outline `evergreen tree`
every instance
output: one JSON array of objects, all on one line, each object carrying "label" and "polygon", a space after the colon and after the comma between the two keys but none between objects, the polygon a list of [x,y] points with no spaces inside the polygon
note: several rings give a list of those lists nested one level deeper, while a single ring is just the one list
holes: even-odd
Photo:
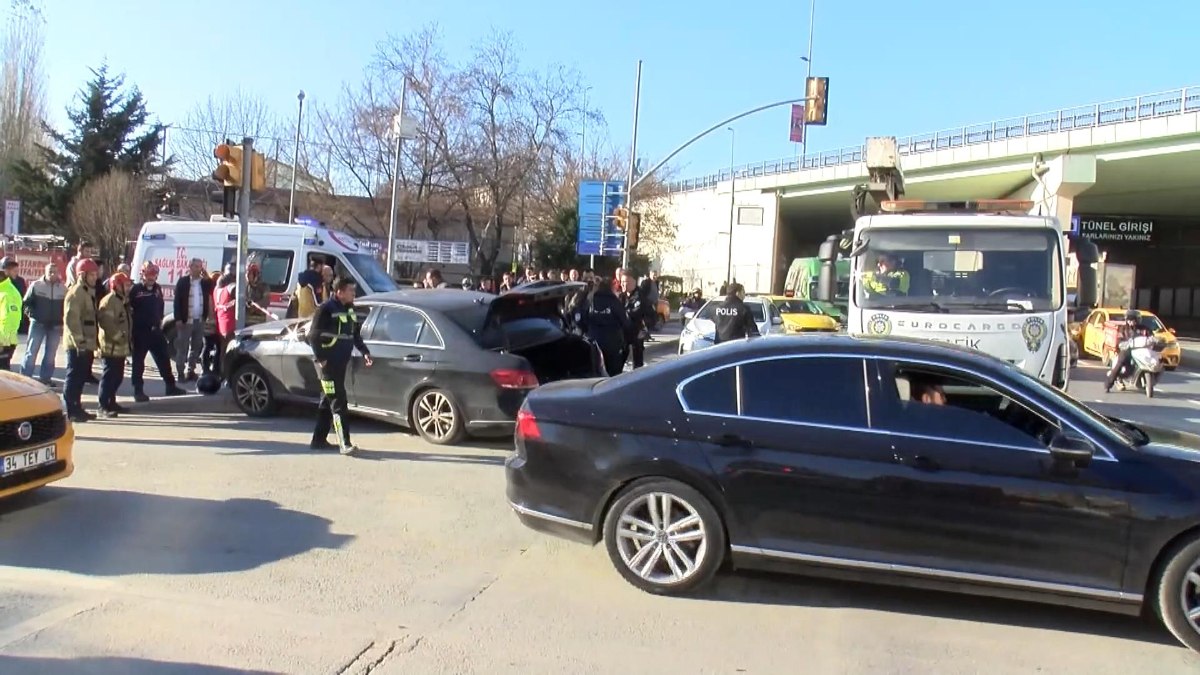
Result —
[{"label": "evergreen tree", "polygon": [[123,75],[111,75],[105,64],[92,71],[93,77],[78,94],[75,106],[67,109],[71,127],[64,134],[46,125],[45,130],[52,143],[40,148],[45,163],[43,167],[23,160],[13,166],[16,194],[23,201],[24,219],[34,231],[68,232],[67,215],[72,202],[87,183],[116,169],[144,179],[165,172],[165,166],[157,160],[165,129],[160,123],[148,124],[149,117],[143,96],[136,87],[126,88]]}]

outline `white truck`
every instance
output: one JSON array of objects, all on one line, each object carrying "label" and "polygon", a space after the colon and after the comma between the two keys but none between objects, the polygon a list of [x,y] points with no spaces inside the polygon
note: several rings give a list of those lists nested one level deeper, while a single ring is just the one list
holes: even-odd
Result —
[{"label": "white truck", "polygon": [[[840,252],[852,261],[847,330],[851,335],[888,335],[920,338],[958,344],[996,356],[1057,387],[1066,388],[1069,378],[1067,270],[1068,240],[1056,218],[1031,214],[1034,203],[1008,200],[983,200],[968,202],[934,202],[901,199],[904,189],[893,139],[868,139],[869,183],[855,190],[855,229],[829,238],[821,245],[822,273],[818,293],[828,296],[833,286],[833,264]],[[1080,264],[1081,292],[1075,301],[1086,307],[1094,303],[1095,273],[1096,248],[1090,241],[1071,240]],[[864,214],[867,195],[877,198],[881,214]]]}]

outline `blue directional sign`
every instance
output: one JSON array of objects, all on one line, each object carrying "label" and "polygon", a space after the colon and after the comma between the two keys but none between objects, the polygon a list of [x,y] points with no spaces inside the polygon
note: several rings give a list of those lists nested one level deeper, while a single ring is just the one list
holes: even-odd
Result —
[{"label": "blue directional sign", "polygon": [[619,254],[623,247],[624,235],[612,227],[612,215],[614,210],[624,205],[626,200],[624,181],[606,181],[590,180],[580,182],[579,190],[577,251],[578,255],[606,255]]}]

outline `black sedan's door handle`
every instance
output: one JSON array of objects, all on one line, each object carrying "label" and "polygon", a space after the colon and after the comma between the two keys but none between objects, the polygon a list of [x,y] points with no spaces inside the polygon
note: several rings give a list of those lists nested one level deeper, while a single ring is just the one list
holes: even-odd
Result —
[{"label": "black sedan's door handle", "polygon": [[941,470],[940,465],[934,460],[926,456],[920,455],[909,457],[901,459],[901,463],[917,470],[922,471],[932,472]]},{"label": "black sedan's door handle", "polygon": [[723,447],[738,447],[748,449],[753,448],[753,442],[739,435],[731,433],[727,433],[720,436],[715,439],[717,444]]},{"label": "black sedan's door handle", "polygon": [[419,354],[408,354],[403,357],[403,361],[410,362],[418,362],[422,360],[422,356]]}]

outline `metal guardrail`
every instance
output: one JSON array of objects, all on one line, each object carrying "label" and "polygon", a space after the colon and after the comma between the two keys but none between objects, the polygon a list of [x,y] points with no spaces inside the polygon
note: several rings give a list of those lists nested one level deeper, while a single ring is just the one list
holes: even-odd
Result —
[{"label": "metal guardrail", "polygon": [[[1019,138],[1044,135],[1077,129],[1094,128],[1128,122],[1200,112],[1200,86],[1190,86],[1173,90],[1012,118],[987,123],[970,125],[897,139],[899,152],[903,156]],[[807,155],[745,164],[734,168],[733,173],[738,179],[753,178],[864,162],[865,144]],[[730,170],[720,172],[697,178],[680,180],[669,184],[669,192],[684,192],[709,188],[730,179]]]}]

